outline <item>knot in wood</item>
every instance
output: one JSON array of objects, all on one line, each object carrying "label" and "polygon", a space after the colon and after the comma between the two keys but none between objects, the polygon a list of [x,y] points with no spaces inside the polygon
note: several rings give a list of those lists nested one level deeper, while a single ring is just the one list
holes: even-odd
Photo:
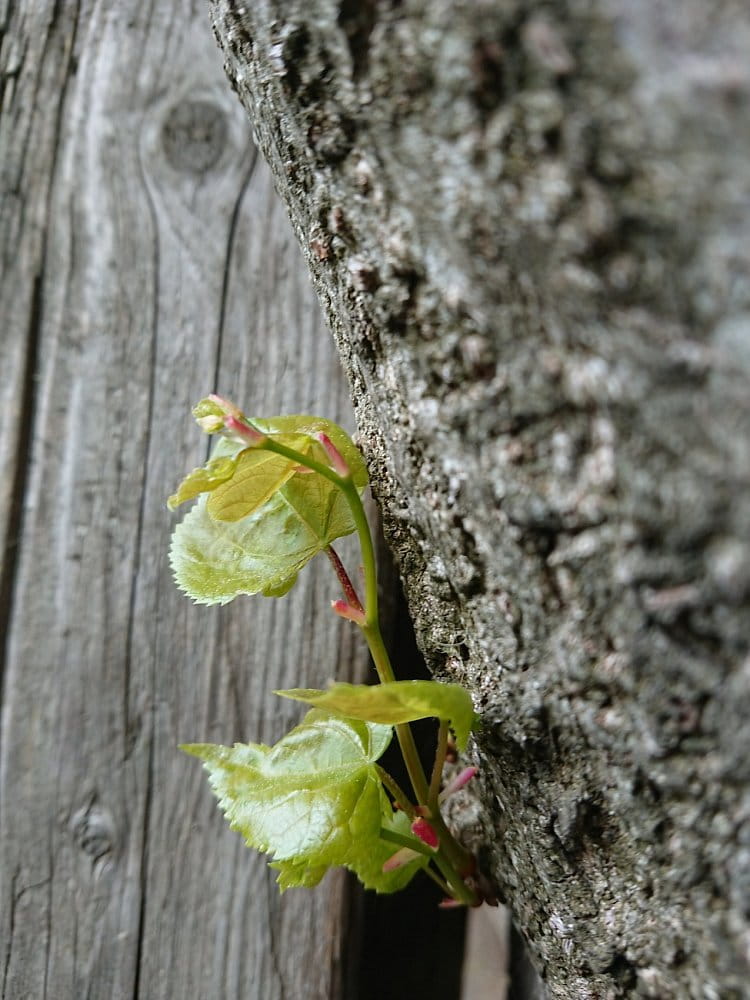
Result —
[{"label": "knot in wood", "polygon": [[186,173],[203,174],[212,168],[219,161],[227,143],[228,129],[226,114],[219,105],[205,100],[184,100],[172,107],[164,122],[162,130],[162,144],[166,158],[174,169]]},{"label": "knot in wood", "polygon": [[71,818],[70,827],[75,842],[80,849],[91,858],[92,862],[96,862],[114,850],[116,838],[113,819],[110,813],[94,804],[88,804],[77,811]]}]

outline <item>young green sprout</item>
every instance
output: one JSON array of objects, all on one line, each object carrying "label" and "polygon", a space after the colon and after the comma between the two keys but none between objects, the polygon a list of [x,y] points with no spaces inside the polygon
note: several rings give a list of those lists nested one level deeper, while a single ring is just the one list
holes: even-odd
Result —
[{"label": "young green sprout", "polygon": [[[167,502],[171,510],[188,501],[197,501],[173,533],[169,558],[178,586],[198,604],[224,604],[241,594],[281,597],[292,588],[302,567],[321,551],[329,558],[344,595],[331,603],[333,611],[362,630],[380,681],[374,686],[335,683],[326,690],[296,689],[275,692],[311,706],[301,723],[276,744],[184,745],[183,750],[203,760],[212,787],[232,828],[242,833],[248,845],[271,855],[280,888],[316,885],[330,867],[343,866],[354,872],[367,888],[390,893],[405,886],[421,869],[442,888],[446,905],[478,905],[482,900],[475,876],[475,860],[453,837],[440,814],[440,804],[477,774],[468,767],[443,788],[443,770],[453,732],[458,750],[464,750],[476,718],[468,692],[456,684],[396,679],[380,631],[375,552],[361,496],[369,481],[362,456],[346,433],[332,422],[312,416],[248,418],[236,405],[215,394],[200,401],[193,412],[200,429],[218,438],[209,461],[186,477]],[[439,720],[435,763],[429,779],[423,769],[409,723],[429,717]],[[364,592],[361,599],[332,544],[337,538],[357,532],[364,574]],[[408,795],[378,762],[395,733],[412,787]]]}]

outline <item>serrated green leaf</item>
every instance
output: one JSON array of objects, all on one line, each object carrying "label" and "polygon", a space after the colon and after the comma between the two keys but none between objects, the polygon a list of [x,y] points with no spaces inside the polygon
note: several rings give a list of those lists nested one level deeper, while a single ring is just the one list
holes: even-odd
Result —
[{"label": "serrated green leaf", "polygon": [[[284,595],[293,585],[298,573],[310,559],[338,538],[356,530],[345,495],[332,483],[317,473],[296,473],[286,458],[279,463],[259,462],[259,458],[278,459],[282,457],[261,449],[244,449],[236,443],[222,438],[215,449],[211,460],[235,459],[243,476],[237,491],[234,478],[218,486],[209,497],[202,496],[173,533],[169,557],[178,586],[198,603],[224,604],[240,594]],[[304,415],[253,420],[258,429],[285,442],[293,439],[320,461],[327,461],[319,443],[311,435],[326,432],[349,465],[356,486],[363,489],[367,482],[367,473],[362,456],[342,429],[323,419]],[[251,474],[255,462],[259,477],[256,490]]]},{"label": "serrated green leaf", "polygon": [[469,733],[477,720],[469,693],[459,685],[431,681],[405,680],[369,686],[338,683],[324,691],[312,689],[297,689],[277,691],[279,695],[301,701],[352,718],[393,725],[414,721],[421,718],[432,717],[448,721],[455,732],[457,747],[463,751],[466,747]]},{"label": "serrated green leaf", "polygon": [[[383,894],[396,892],[405,887],[417,873],[429,863],[429,859],[422,855],[392,871],[384,872],[383,865],[398,850],[397,846],[379,837],[375,840],[363,837],[354,844],[345,866],[357,876],[365,888]],[[295,887],[311,888],[317,885],[328,870],[327,866],[311,866],[304,862],[288,861],[271,861],[269,867],[279,871],[277,883],[281,891]],[[388,816],[384,814],[381,826],[398,832],[403,836],[410,837],[410,821],[404,813],[398,812]],[[385,808],[389,814],[392,808],[385,802]]]},{"label": "serrated green leaf", "polygon": [[179,505],[197,497],[202,493],[214,490],[234,476],[238,459],[227,457],[214,457],[203,466],[195,469],[183,479],[175,493],[168,498],[167,505],[171,511]]},{"label": "serrated green leaf", "polygon": [[[356,829],[344,865],[355,874],[365,887],[380,893],[390,893],[398,891],[408,884],[417,872],[428,864],[428,858],[422,855],[400,868],[389,872],[382,872],[383,865],[397,850],[392,843],[387,842],[380,837],[380,831],[384,828],[394,830],[406,836],[410,836],[410,822],[405,813],[393,810],[391,803],[378,777],[378,789],[380,808],[380,827],[377,831],[360,825]],[[354,724],[356,720],[346,720],[349,724]],[[392,727],[387,727],[390,731],[392,736]]]},{"label": "serrated green leaf", "polygon": [[206,509],[207,499],[203,496],[173,532],[170,550],[170,561],[178,586],[197,602],[207,604],[226,603],[238,595],[262,593],[267,596],[278,596],[288,591],[307,562],[337,538],[352,532],[355,526],[343,494],[334,486],[319,476],[295,476],[264,506],[248,517],[235,522],[213,520]]},{"label": "serrated green leaf", "polygon": [[[238,523],[213,521],[206,511],[206,497],[202,496],[173,532],[169,554],[170,562],[177,586],[199,604],[224,604],[241,594],[286,592],[294,582],[298,571],[314,553],[307,538],[284,534],[287,526],[283,510],[278,503],[271,515],[265,513],[262,526],[257,525],[258,513]],[[274,527],[279,531],[274,540],[268,531]]]},{"label": "serrated green leaf", "polygon": [[269,867],[278,871],[277,884],[282,892],[289,888],[313,888],[319,883],[328,870],[328,866],[310,866],[306,862],[286,861],[275,861],[269,863]]},{"label": "serrated green leaf", "polygon": [[391,727],[344,719],[313,708],[299,725],[271,748],[263,745],[236,745],[232,748],[212,745],[186,745],[182,749],[204,760],[210,782],[231,827],[243,834],[247,844],[272,855],[276,861],[293,862],[282,870],[286,884],[321,866],[347,865],[358,844],[377,841],[383,817],[383,792],[375,763],[387,746],[392,734]]}]

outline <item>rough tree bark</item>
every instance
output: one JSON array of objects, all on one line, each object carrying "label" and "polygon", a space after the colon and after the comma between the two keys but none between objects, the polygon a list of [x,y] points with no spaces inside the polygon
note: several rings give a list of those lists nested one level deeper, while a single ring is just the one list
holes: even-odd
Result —
[{"label": "rough tree bark", "polygon": [[750,659],[748,651],[750,580],[750,62],[750,8],[739,0],[565,0],[553,5],[532,0],[254,0],[212,0],[212,15],[230,79],[248,111],[296,230],[349,375],[363,443],[424,652],[437,675],[467,683],[485,720],[474,751],[482,766],[481,805],[472,834],[482,843],[484,864],[511,906],[552,997],[748,997],[750,946]]}]

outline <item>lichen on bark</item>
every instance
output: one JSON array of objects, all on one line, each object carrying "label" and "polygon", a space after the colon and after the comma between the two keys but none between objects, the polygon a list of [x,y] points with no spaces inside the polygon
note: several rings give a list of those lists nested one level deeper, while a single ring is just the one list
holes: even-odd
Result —
[{"label": "lichen on bark", "polygon": [[750,684],[750,157],[750,12],[739,2],[588,0],[541,2],[262,0],[252,4],[212,0],[211,8],[228,75],[251,116],[259,146],[271,164],[349,375],[363,444],[423,649],[435,674],[468,684],[485,721],[474,748],[483,773],[478,828],[486,865],[514,912],[552,996],[741,997],[750,978],[750,791],[748,787]]}]

